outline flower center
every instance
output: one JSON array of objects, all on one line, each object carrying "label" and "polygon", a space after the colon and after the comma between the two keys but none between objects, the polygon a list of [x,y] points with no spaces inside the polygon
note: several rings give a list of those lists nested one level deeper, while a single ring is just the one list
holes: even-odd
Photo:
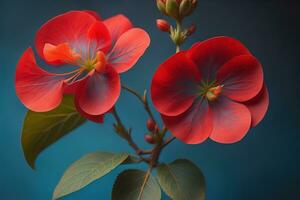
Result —
[{"label": "flower center", "polygon": [[106,63],[106,59],[105,54],[101,51],[97,51],[96,56],[94,58],[90,59],[89,58],[83,61],[83,64],[82,62],[81,66],[88,71],[90,71],[94,69],[99,72],[103,71],[105,69]]},{"label": "flower center", "polygon": [[210,101],[215,101],[220,95],[222,91],[223,85],[217,85],[215,81],[211,82],[206,82],[204,80],[201,84],[200,95],[206,98]]}]

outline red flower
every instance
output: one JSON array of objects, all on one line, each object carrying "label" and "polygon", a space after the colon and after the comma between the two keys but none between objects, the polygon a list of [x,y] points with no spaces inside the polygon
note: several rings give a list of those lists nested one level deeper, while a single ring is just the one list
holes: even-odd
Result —
[{"label": "red flower", "polygon": [[[102,121],[102,115],[111,109],[117,100],[120,94],[120,81],[119,74],[128,70],[134,65],[143,54],[149,45],[150,39],[148,35],[144,30],[137,28],[133,28],[131,23],[124,15],[118,15],[102,21],[99,15],[92,11],[71,11],[55,17],[50,20],[41,27],[36,35],[35,44],[38,55],[49,64],[57,66],[64,64],[75,66],[76,69],[70,72],[62,74],[55,74],[45,71],[38,66],[34,57],[33,49],[29,48],[25,51],[18,63],[15,82],[17,95],[25,106],[29,109],[38,112],[43,112],[51,110],[60,105],[64,93],[71,93],[75,94],[75,103],[79,112],[90,119],[96,121]],[[66,66],[67,70],[72,67]]]},{"label": "red flower", "polygon": [[264,85],[263,80],[263,72],[262,67],[258,60],[237,40],[227,37],[217,37],[195,44],[190,50],[181,52],[176,54],[160,65],[154,76],[152,83],[151,92],[153,101],[156,108],[161,114],[166,127],[171,131],[174,136],[186,143],[193,144],[200,143],[207,139],[208,137],[217,142],[224,143],[233,143],[242,139],[246,134],[250,127],[257,125],[262,119],[266,113],[269,101],[267,89]]}]

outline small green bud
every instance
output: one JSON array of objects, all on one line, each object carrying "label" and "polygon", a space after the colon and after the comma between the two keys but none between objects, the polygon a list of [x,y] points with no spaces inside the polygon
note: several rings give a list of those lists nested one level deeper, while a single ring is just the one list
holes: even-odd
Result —
[{"label": "small green bud", "polygon": [[167,15],[166,11],[166,7],[165,3],[161,0],[157,0],[157,7],[161,13],[165,14],[166,15]]},{"label": "small green bud", "polygon": [[166,13],[170,16],[176,19],[178,19],[179,15],[179,6],[176,0],[167,0],[166,3]]},{"label": "small green bud", "polygon": [[196,8],[198,3],[198,1],[196,0],[192,0],[192,5],[190,11],[185,15],[187,16],[191,15]]},{"label": "small green bud", "polygon": [[192,0],[183,0],[180,5],[179,9],[179,13],[182,18],[189,15],[190,14],[192,9],[193,9],[192,6],[193,6],[192,4]]}]

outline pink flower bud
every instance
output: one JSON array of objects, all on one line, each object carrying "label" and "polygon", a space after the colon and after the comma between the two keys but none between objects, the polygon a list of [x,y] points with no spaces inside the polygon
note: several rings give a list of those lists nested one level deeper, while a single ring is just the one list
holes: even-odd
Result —
[{"label": "pink flower bud", "polygon": [[188,28],[187,32],[188,36],[192,35],[196,30],[196,26],[194,25],[192,25]]},{"label": "pink flower bud", "polygon": [[157,19],[156,24],[158,29],[164,32],[170,32],[170,24],[165,20],[161,19]]},{"label": "pink flower bud", "polygon": [[145,135],[144,137],[145,141],[146,141],[151,144],[154,144],[155,142],[153,136],[149,135]]},{"label": "pink flower bud", "polygon": [[156,124],[151,118],[147,120],[147,129],[152,132],[156,131],[155,130]]}]

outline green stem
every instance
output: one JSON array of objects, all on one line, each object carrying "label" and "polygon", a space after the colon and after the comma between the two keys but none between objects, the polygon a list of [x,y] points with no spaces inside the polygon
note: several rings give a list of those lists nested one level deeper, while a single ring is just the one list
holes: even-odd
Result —
[{"label": "green stem", "polygon": [[[182,26],[182,24],[181,20],[177,20],[176,23],[176,34],[178,38],[181,38]],[[181,39],[179,40],[177,40],[176,43],[176,52],[177,54],[180,50],[181,43]]]},{"label": "green stem", "polygon": [[180,45],[176,45],[176,53],[180,52]]}]

